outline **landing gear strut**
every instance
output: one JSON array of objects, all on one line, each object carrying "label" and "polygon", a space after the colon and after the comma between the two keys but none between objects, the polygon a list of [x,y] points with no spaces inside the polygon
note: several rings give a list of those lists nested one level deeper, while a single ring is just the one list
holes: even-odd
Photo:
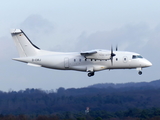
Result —
[{"label": "landing gear strut", "polygon": [[141,75],[142,75],[142,68],[140,67],[135,69],[137,69],[138,70],[138,74]]},{"label": "landing gear strut", "polygon": [[139,71],[138,74],[141,75],[142,75],[142,71]]},{"label": "landing gear strut", "polygon": [[89,72],[88,75],[88,77],[94,76],[94,72]]}]

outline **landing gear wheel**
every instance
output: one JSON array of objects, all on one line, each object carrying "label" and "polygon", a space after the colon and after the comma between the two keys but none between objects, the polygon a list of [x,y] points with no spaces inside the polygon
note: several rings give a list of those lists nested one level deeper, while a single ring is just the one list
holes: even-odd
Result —
[{"label": "landing gear wheel", "polygon": [[91,73],[88,73],[88,77],[91,77],[92,76]]},{"label": "landing gear wheel", "polygon": [[94,76],[94,72],[90,72],[89,74],[88,72],[88,77]]},{"label": "landing gear wheel", "polygon": [[138,74],[141,75],[142,75],[142,71],[139,71]]}]

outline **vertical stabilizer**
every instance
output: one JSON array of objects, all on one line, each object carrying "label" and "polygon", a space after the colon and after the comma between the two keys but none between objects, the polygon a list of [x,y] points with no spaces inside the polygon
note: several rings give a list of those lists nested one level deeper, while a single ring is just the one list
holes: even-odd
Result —
[{"label": "vertical stabilizer", "polygon": [[40,49],[32,43],[22,30],[18,29],[12,29],[11,32],[11,34],[14,40],[19,53],[19,56],[22,57],[35,56]]}]

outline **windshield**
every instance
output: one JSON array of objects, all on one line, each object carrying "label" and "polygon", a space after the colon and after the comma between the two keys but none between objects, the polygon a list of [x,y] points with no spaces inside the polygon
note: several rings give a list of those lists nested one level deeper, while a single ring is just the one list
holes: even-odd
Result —
[{"label": "windshield", "polygon": [[134,55],[133,54],[132,59],[143,58],[141,55]]}]

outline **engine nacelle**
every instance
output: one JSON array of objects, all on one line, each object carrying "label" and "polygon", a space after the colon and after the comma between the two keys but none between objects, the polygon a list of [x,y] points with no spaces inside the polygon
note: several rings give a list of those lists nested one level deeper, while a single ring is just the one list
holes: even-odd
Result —
[{"label": "engine nacelle", "polygon": [[107,60],[111,59],[111,53],[110,52],[102,51],[97,51],[97,53],[90,55],[85,56],[86,58],[91,59],[103,60]]}]

